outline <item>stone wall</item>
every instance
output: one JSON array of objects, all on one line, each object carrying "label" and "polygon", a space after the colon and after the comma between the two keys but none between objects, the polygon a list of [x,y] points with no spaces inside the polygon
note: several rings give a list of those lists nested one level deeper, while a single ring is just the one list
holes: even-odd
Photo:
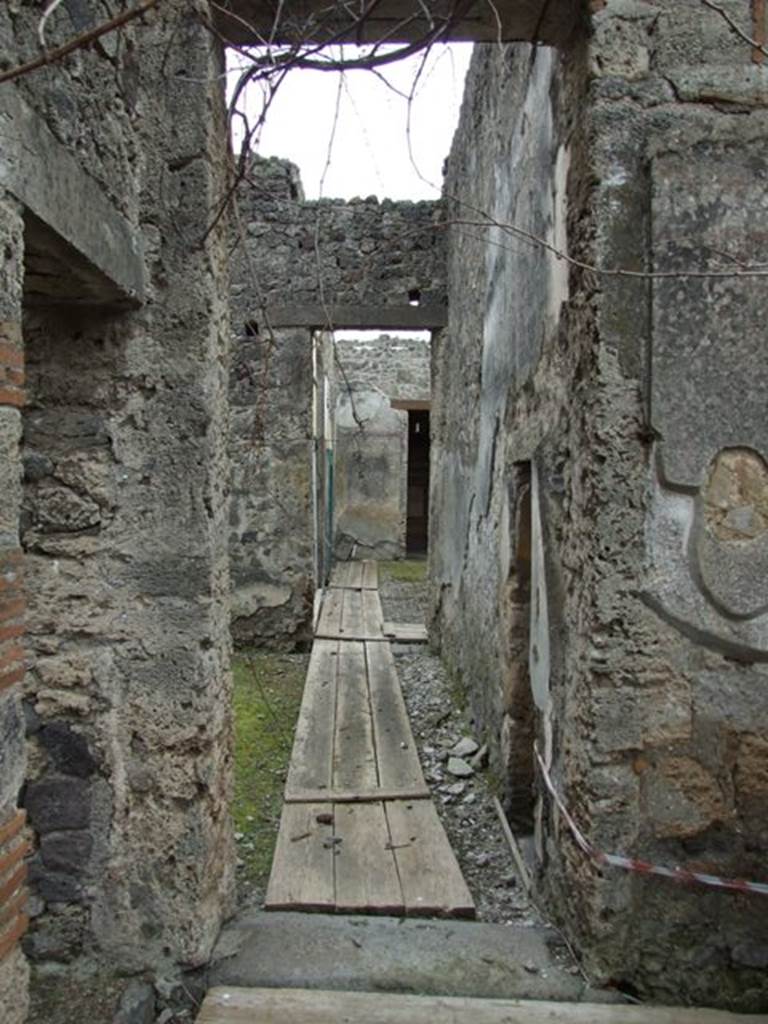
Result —
[{"label": "stone wall", "polygon": [[[20,841],[8,831],[24,771],[20,737],[17,621],[22,606],[17,577],[23,563],[27,604],[23,693],[28,744],[27,783],[21,796],[31,825],[29,871],[31,928],[23,944],[42,976],[51,999],[66,977],[60,966],[83,958],[109,972],[166,975],[205,962],[223,917],[231,908],[234,861],[229,819],[230,723],[226,519],[227,323],[225,249],[221,228],[200,245],[223,184],[224,109],[218,84],[223,54],[197,19],[197,5],[173,3],[91,47],[2,89],[4,163],[0,175],[0,226],[4,249],[1,328],[5,387],[0,392],[4,473],[2,524],[4,662],[0,780],[0,858]],[[8,66],[36,53],[39,4],[18,2],[0,11],[0,49]],[[10,903],[0,909],[0,1003],[21,1019],[24,987],[20,954],[4,947]],[[55,44],[105,17],[101,3],[64,2],[49,23],[48,42]],[[23,497],[21,489],[20,426],[22,337],[28,380],[23,422]]]},{"label": "stone wall", "polygon": [[312,457],[312,333],[298,328],[265,335],[242,335],[234,341],[231,374],[231,467],[230,550],[232,634],[236,642],[291,646],[309,643],[315,581],[313,554]]},{"label": "stone wall", "polygon": [[372,341],[336,340],[336,357],[344,372],[339,374],[339,386],[336,407],[336,433],[335,550],[338,558],[402,558],[406,552],[408,429],[408,412],[391,406],[392,399],[428,401],[430,394],[429,365],[430,342],[426,340],[385,336]]},{"label": "stone wall", "polygon": [[[577,821],[597,848],[732,877],[765,878],[766,635],[761,594],[766,443],[760,401],[763,283],[752,277],[622,278],[580,270],[502,225],[513,224],[587,264],[633,271],[730,270],[764,250],[767,113],[751,51],[718,13],[689,0],[675,5],[610,0],[596,5],[591,38],[576,37],[561,53],[519,45],[476,52],[447,176],[448,220],[465,205],[488,212],[501,226],[485,231],[454,228],[449,242],[449,326],[433,353],[432,626],[444,656],[463,684],[495,750],[495,765],[517,818],[535,823],[539,890],[583,954],[588,972],[666,1002],[693,1001],[765,1010],[768,933],[760,901],[616,871],[597,872],[576,847],[538,777],[535,801],[524,793],[532,778],[532,738]],[[730,3],[726,12],[749,34],[748,5]]]},{"label": "stone wall", "polygon": [[[309,329],[275,329],[269,314],[279,308],[348,308],[372,310],[408,305],[409,301],[445,307],[444,231],[439,225],[439,203],[379,201],[375,199],[305,201],[297,170],[288,160],[255,159],[249,178],[240,189],[231,267],[231,319],[235,342],[231,376],[232,420],[230,447],[232,462],[232,506],[229,537],[233,581],[232,630],[237,642],[291,647],[308,641],[317,571],[313,561],[312,444],[312,343]],[[404,417],[389,411],[389,418],[400,420]]]},{"label": "stone wall", "polygon": [[325,305],[331,314],[335,305],[363,307],[406,305],[416,291],[421,305],[445,306],[445,250],[439,203],[378,200],[375,196],[347,201],[339,199],[304,200],[297,169],[286,160],[256,159],[247,182],[240,188],[232,267],[233,326],[237,333],[246,322],[254,321],[263,330],[268,330],[269,312],[273,307]]}]

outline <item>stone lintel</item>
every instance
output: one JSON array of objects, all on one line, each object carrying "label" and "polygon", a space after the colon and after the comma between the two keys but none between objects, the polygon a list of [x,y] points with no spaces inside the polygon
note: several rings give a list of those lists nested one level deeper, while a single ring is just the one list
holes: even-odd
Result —
[{"label": "stone lintel", "polygon": [[550,45],[562,45],[571,34],[581,7],[579,0],[499,0],[493,5],[484,0],[425,0],[383,0],[361,24],[354,21],[347,8],[339,4],[339,17],[328,18],[325,0],[289,0],[281,9],[283,18],[275,25],[275,5],[265,0],[225,0],[212,10],[217,29],[229,43],[259,45],[267,36],[278,42],[294,41],[297,37],[315,41],[370,43],[385,39],[389,43],[410,43],[423,39],[438,26],[448,23],[447,33],[439,41],[499,42],[534,41]]},{"label": "stone lintel", "polygon": [[58,236],[57,247],[68,255],[66,266],[76,283],[74,301],[139,305],[143,299],[145,287],[144,263],[137,232],[115,208],[95,180],[86,173],[13,86],[0,87],[0,187],[8,190],[26,209],[28,232],[33,226],[32,253],[36,250],[36,242],[45,236]]},{"label": "stone lintel", "polygon": [[342,305],[325,307],[320,304],[307,305],[277,306],[266,309],[265,325],[273,329],[291,328],[379,330],[429,330],[443,328],[447,323],[447,310],[445,306],[430,306],[393,305],[385,306]]}]

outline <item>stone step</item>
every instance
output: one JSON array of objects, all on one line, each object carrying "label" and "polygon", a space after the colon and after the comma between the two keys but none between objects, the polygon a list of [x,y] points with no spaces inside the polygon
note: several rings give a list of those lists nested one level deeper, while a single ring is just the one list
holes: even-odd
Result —
[{"label": "stone step", "polygon": [[314,990],[217,988],[207,994],[196,1024],[350,1024],[434,1024],[438,1022],[471,1022],[475,1024],[753,1024],[755,1017],[703,1009],[573,1003],[418,996],[406,994],[323,991]]},{"label": "stone step", "polygon": [[447,919],[408,919],[373,916],[251,911],[239,917],[225,928],[214,952],[209,978],[209,986],[404,992],[457,997],[546,999],[600,1002],[618,1000],[617,994],[589,989],[568,956],[554,930],[538,926],[489,924]]}]

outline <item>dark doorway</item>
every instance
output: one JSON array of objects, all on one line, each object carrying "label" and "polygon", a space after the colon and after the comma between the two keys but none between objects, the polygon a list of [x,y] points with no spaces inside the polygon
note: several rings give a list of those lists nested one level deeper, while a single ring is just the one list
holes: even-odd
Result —
[{"label": "dark doorway", "polygon": [[408,555],[423,554],[427,552],[428,532],[429,475],[430,455],[430,414],[428,410],[408,410],[407,508],[406,539],[406,550]]}]

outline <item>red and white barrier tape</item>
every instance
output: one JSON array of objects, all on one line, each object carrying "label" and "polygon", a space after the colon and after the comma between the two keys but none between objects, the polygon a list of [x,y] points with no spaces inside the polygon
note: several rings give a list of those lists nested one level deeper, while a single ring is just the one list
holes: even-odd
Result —
[{"label": "red and white barrier tape", "polygon": [[554,786],[545,764],[537,749],[534,752],[547,788],[569,828],[579,848],[596,864],[609,866],[641,874],[661,876],[683,884],[698,884],[710,887],[734,892],[764,895],[768,896],[768,883],[726,878],[676,867],[672,868],[621,855],[606,853],[595,848],[584,835],[565,806]]}]

